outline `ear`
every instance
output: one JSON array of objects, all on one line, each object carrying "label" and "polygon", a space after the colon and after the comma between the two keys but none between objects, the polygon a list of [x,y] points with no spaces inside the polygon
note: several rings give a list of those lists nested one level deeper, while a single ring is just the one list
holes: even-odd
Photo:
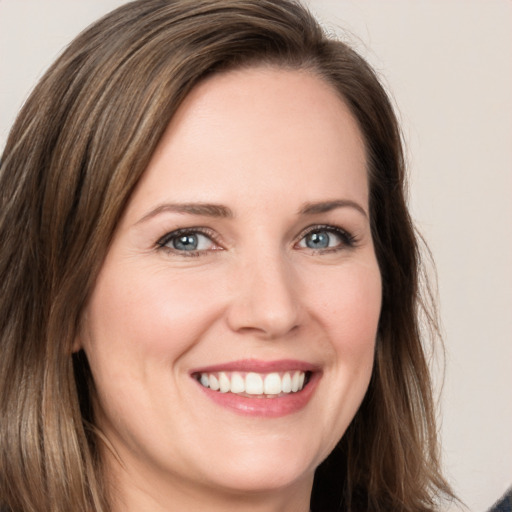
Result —
[{"label": "ear", "polygon": [[71,353],[76,353],[85,348],[84,338],[85,336],[87,321],[87,309],[82,314],[80,319],[75,338],[72,344],[71,349]]},{"label": "ear", "polygon": [[74,340],[71,349],[72,347],[72,353],[75,353],[79,351],[83,348],[81,337],[80,335],[77,335]]}]

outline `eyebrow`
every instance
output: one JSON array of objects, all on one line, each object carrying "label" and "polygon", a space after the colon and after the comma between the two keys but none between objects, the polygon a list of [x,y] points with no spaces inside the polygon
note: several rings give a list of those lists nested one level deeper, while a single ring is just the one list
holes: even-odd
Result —
[{"label": "eyebrow", "polygon": [[218,218],[233,218],[233,212],[228,207],[219,204],[199,203],[166,203],[158,206],[142,217],[137,223],[138,224],[146,221],[162,213],[167,212],[182,214],[188,214],[200,216],[204,216]]},{"label": "eyebrow", "polygon": [[[226,206],[220,204],[200,203],[166,203],[158,206],[139,219],[136,224],[145,222],[158,215],[166,212],[210,217],[215,218],[233,218],[234,215],[231,209]],[[299,215],[312,215],[324,213],[331,211],[335,209],[348,207],[353,208],[359,212],[367,219],[367,214],[363,207],[356,202],[351,200],[339,199],[341,200],[335,200],[306,203],[299,210]]]},{"label": "eyebrow", "polygon": [[304,204],[302,208],[299,210],[299,214],[306,215],[312,215],[324,213],[331,211],[335,209],[348,207],[353,208],[362,214],[366,218],[369,216],[363,207],[355,201],[343,199],[335,200],[309,203]]}]

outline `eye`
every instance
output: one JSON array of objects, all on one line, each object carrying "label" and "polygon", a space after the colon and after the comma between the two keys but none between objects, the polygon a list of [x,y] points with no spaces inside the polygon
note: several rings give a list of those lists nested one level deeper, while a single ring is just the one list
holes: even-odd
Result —
[{"label": "eye", "polygon": [[314,250],[334,250],[353,246],[354,240],[350,234],[339,228],[332,226],[316,226],[308,231],[303,235],[298,244],[298,247],[311,249]]},{"label": "eye", "polygon": [[200,252],[218,249],[218,247],[213,240],[211,236],[198,229],[180,229],[167,234],[157,242],[158,247],[165,248],[176,253],[182,253],[188,255],[196,255]]}]

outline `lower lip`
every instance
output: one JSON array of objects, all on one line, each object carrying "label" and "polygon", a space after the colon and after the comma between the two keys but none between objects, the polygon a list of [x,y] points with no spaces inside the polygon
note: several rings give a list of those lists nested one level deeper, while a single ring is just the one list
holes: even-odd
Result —
[{"label": "lower lip", "polygon": [[269,418],[276,418],[298,412],[307,405],[313,394],[320,378],[319,372],[315,372],[311,374],[308,384],[300,391],[273,398],[264,398],[240,396],[229,392],[225,393],[214,391],[201,385],[198,381],[197,384],[206,396],[214,402],[219,405],[242,415]]}]

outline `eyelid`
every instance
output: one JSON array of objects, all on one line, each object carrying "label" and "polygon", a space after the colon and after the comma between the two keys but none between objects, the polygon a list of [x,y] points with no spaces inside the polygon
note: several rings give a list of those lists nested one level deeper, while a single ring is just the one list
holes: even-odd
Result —
[{"label": "eyelid", "polygon": [[[218,242],[217,235],[214,231],[206,227],[199,226],[199,227],[178,228],[167,233],[159,239],[157,240],[156,245],[157,249],[163,249],[174,254],[185,257],[198,256],[205,253],[223,249],[222,245]],[[216,247],[213,249],[203,249],[187,251],[180,251],[167,245],[174,239],[181,236],[182,236],[187,234],[199,234],[209,238]]]},{"label": "eyelid", "polygon": [[[198,256],[219,250],[225,249],[218,240],[218,235],[213,229],[201,226],[174,229],[157,240],[156,245],[157,249],[162,249],[179,256],[188,257]],[[295,240],[294,247],[296,247],[308,234],[319,231],[324,231],[332,233],[339,237],[342,241],[338,246],[319,249],[306,248],[311,251],[319,253],[328,252],[334,252],[345,249],[354,247],[357,242],[356,237],[347,230],[338,226],[330,224],[315,224],[309,226],[302,230]],[[181,251],[167,245],[171,240],[187,234],[200,234],[209,238],[216,247],[212,249],[203,249],[187,251]],[[301,246],[300,249],[305,249]]]},{"label": "eyelid", "polygon": [[299,244],[307,235],[319,231],[326,231],[334,234],[341,238],[342,242],[339,246],[322,249],[309,249],[316,252],[334,252],[348,247],[349,248],[353,247],[357,242],[356,238],[352,233],[345,229],[335,225],[329,224],[315,224],[308,227],[301,231],[296,240],[295,245]]}]

